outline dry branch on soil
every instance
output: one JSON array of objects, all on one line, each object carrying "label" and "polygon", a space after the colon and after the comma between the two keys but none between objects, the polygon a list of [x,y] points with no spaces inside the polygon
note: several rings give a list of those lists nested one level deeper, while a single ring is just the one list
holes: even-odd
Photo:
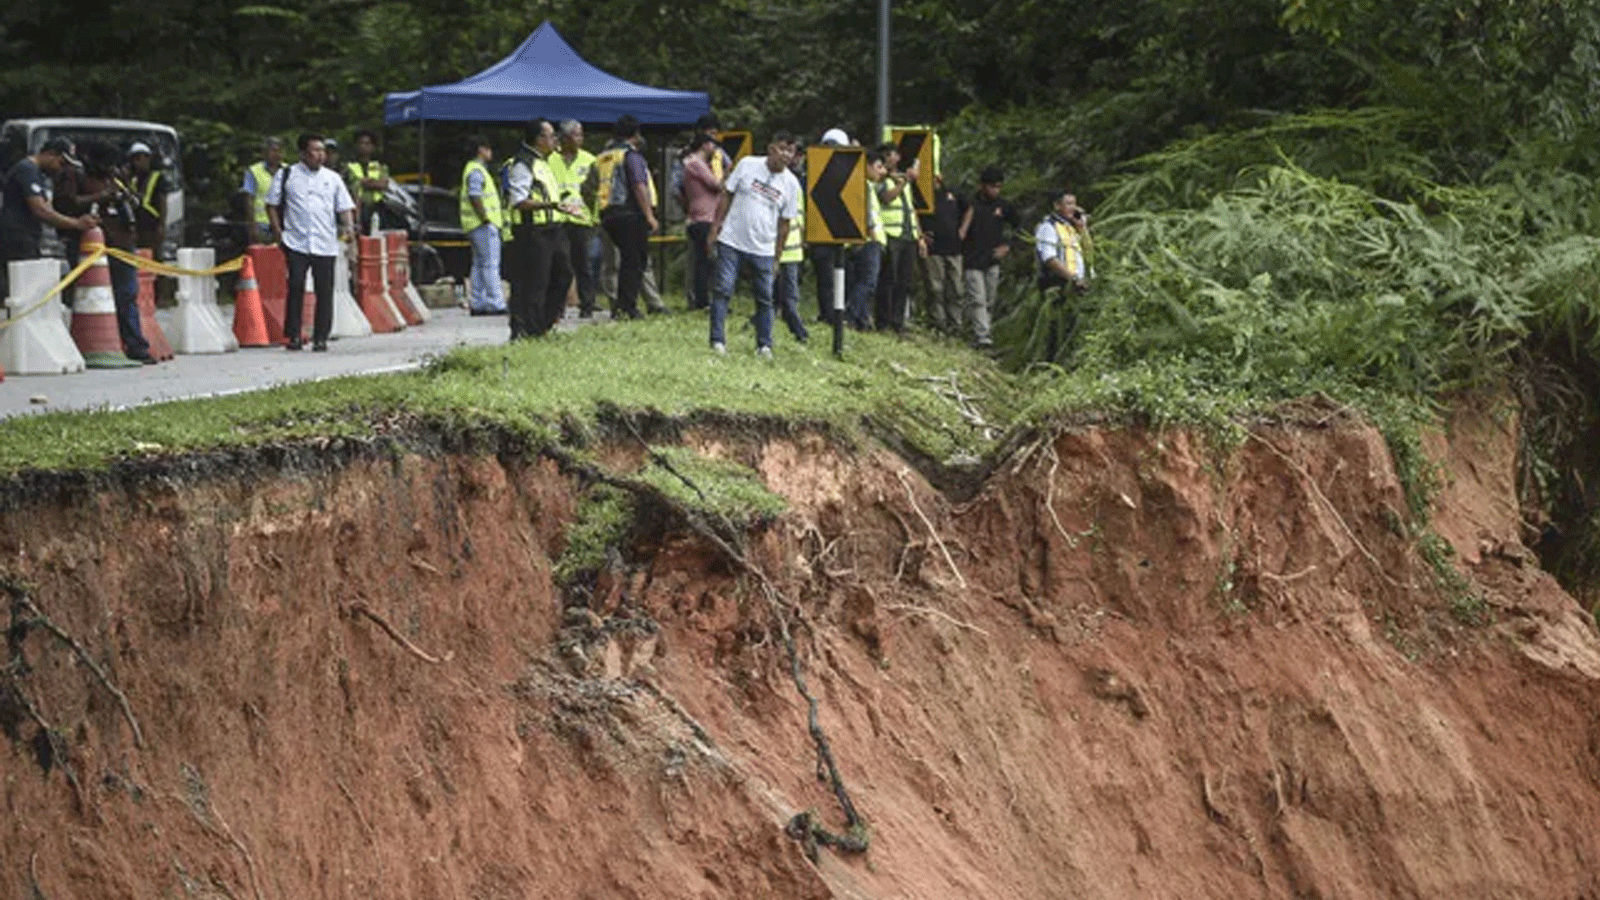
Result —
[{"label": "dry branch on soil", "polygon": [[905,488],[912,508],[928,530],[932,538],[940,550],[947,564],[963,589],[967,588],[968,584],[952,557],[947,547],[932,522],[923,512],[916,500],[913,488],[907,475],[907,470],[901,469],[897,474],[902,484]]},{"label": "dry branch on soil", "polygon": [[1261,444],[1302,477],[1312,494],[1319,500],[1354,546],[1369,562],[1380,577],[1392,586],[1404,590],[1411,590],[1415,585],[1398,581],[1389,575],[1380,561],[1360,540],[1332,502],[1323,492],[1310,472],[1302,465],[1265,438],[1254,432],[1246,431],[1247,436]]},{"label": "dry branch on soil", "polygon": [[437,665],[450,661],[453,657],[453,651],[448,652],[442,657],[436,657],[422,650],[401,634],[384,618],[362,601],[356,601],[348,607],[352,615],[365,616],[377,624],[393,640],[413,655],[427,663]]},{"label": "dry branch on soil", "polygon": [[972,631],[987,637],[989,633],[980,627],[958,619],[942,611],[929,607],[907,604],[891,604],[883,606],[885,610],[903,612],[937,618],[947,622],[959,628]]}]

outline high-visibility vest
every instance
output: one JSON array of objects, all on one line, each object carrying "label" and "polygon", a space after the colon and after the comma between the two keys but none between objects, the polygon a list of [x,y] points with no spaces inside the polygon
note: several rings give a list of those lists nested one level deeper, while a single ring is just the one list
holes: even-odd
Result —
[{"label": "high-visibility vest", "polygon": [[[1056,233],[1058,250],[1056,258],[1069,272],[1080,278],[1087,276],[1087,268],[1082,241],[1082,237],[1074,227],[1052,214],[1049,219]],[[1048,272],[1041,262],[1041,280]]]},{"label": "high-visibility vest", "polygon": [[135,190],[140,193],[139,212],[153,218],[160,218],[162,214],[161,210],[156,204],[155,192],[162,179],[160,172],[153,169],[143,175],[145,179],[141,185],[138,174],[133,175],[133,183]]},{"label": "high-visibility vest", "polygon": [[872,241],[879,244],[886,244],[886,234],[882,217],[882,211],[877,189],[878,185],[869,181],[867,192],[867,218],[868,232]]},{"label": "high-visibility vest", "polygon": [[797,205],[797,213],[789,222],[789,228],[779,259],[780,264],[793,263],[800,263],[803,259],[803,244],[805,212],[804,198],[803,191]]},{"label": "high-visibility vest", "polygon": [[[253,213],[254,222],[263,228],[270,227],[270,220],[267,210],[266,199],[276,173],[268,170],[264,162],[257,162],[248,168],[254,180]],[[283,169],[281,163],[279,169]]]},{"label": "high-visibility vest", "polygon": [[[580,148],[570,164],[560,151],[552,153],[546,161],[556,181],[559,200],[569,199],[581,202],[582,187],[596,163],[596,156]],[[593,224],[593,218],[585,205],[581,213],[556,212],[557,221],[585,226]]]},{"label": "high-visibility vest", "polygon": [[388,181],[389,171],[386,165],[376,160],[371,160],[364,164],[358,160],[346,162],[348,178],[355,189],[352,193],[357,201],[363,205],[376,204],[383,200],[384,192],[382,188],[373,189],[360,186],[362,181],[374,178]]},{"label": "high-visibility vest", "polygon": [[[556,202],[560,197],[560,187],[556,177],[547,160],[533,153],[525,162],[529,167],[532,177],[530,196],[535,202],[548,203]],[[536,226],[552,224],[558,221],[556,210],[540,209],[524,212],[524,220]]]},{"label": "high-visibility vest", "polygon": [[[629,200],[629,187],[626,182],[626,167],[621,164],[631,147],[624,144],[606,150],[596,158],[595,168],[598,179],[598,188],[596,200],[596,210],[604,210],[610,207],[628,206]],[[658,200],[652,174],[647,169],[647,180],[650,203],[653,209]]]},{"label": "high-visibility vest", "polygon": [[[462,230],[467,233],[486,223],[491,224],[497,228],[504,224],[504,217],[501,211],[501,202],[497,182],[486,165],[475,156],[465,164],[461,176],[459,210]],[[486,215],[481,219],[472,203],[469,193],[469,178],[474,170],[481,173],[483,181],[483,193],[480,198]]]},{"label": "high-visibility vest", "polygon": [[[885,205],[880,203],[880,217],[886,239],[913,240],[919,237],[919,228],[911,197],[911,186],[908,181],[902,186],[899,196]],[[881,185],[890,184],[887,177]]]}]

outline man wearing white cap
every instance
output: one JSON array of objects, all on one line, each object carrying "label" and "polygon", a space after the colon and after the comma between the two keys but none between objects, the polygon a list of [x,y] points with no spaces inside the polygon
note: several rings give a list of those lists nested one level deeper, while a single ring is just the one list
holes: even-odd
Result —
[{"label": "man wearing white cap", "polygon": [[159,257],[164,238],[165,226],[165,200],[169,190],[166,177],[153,164],[153,155],[149,145],[137,141],[127,149],[131,174],[130,187],[134,193],[136,224],[136,243],[139,248],[150,250],[155,257]]},{"label": "man wearing white cap", "polygon": [[[814,267],[818,304],[818,322],[832,323],[834,299],[833,271],[838,264],[840,246],[833,244],[809,244],[806,252]],[[850,146],[851,142],[846,132],[839,128],[830,128],[821,135],[821,146],[838,147]]]}]

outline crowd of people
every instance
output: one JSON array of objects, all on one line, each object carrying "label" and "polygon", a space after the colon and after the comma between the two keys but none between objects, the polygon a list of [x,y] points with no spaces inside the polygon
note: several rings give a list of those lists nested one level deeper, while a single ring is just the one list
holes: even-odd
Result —
[{"label": "crowd of people", "polygon": [[[722,146],[718,118],[707,114],[670,170],[669,189],[684,214],[687,307],[709,314],[708,344],[715,353],[727,352],[727,319],[735,288],[742,278],[755,300],[754,329],[757,355],[771,356],[776,321],[800,344],[811,336],[800,311],[802,273],[809,258],[814,277],[818,322],[833,324],[838,308],[847,326],[904,333],[916,321],[982,348],[990,346],[1002,263],[1015,245],[1032,244],[1039,291],[1061,293],[1086,291],[1090,278],[1088,216],[1068,191],[1052,197],[1050,214],[1027,236],[1016,208],[1002,194],[1004,175],[997,167],[983,170],[973,193],[957,192],[936,171],[930,209],[916,209],[911,186],[920,175],[917,160],[902,160],[893,144],[866,147],[866,241],[848,245],[805,241],[804,155],[795,134],[773,133],[764,153],[734,162]],[[536,120],[527,125],[519,148],[500,166],[488,138],[472,136],[458,186],[461,227],[473,250],[465,302],[474,315],[508,315],[511,340],[543,336],[560,320],[575,287],[579,316],[592,316],[604,293],[613,321],[666,311],[647,253],[651,236],[661,233],[659,188],[644,154],[640,123],[626,114],[614,124],[610,141],[598,155],[587,150],[581,122]],[[289,284],[303,284],[309,271],[315,293],[311,349],[326,350],[331,328],[334,264],[342,242],[379,215],[390,180],[373,131],[355,133],[353,158],[341,162],[335,139],[306,133],[297,140],[298,162],[285,166],[283,142],[269,137],[239,185],[253,241],[283,246]],[[55,227],[75,263],[82,231],[99,224],[109,246],[158,248],[163,229],[160,178],[147,147],[84,146],[80,163],[70,142],[55,138],[6,173],[0,217],[0,256],[7,260],[37,257],[44,227]],[[137,279],[133,267],[112,258],[112,277],[126,353],[149,360],[136,309]],[[291,290],[285,310],[286,334],[300,335],[303,294]],[[859,147],[837,127],[821,135],[822,146]],[[843,302],[834,298],[836,267],[845,270]]]},{"label": "crowd of people", "polygon": [[[805,241],[804,159],[797,137],[781,130],[772,135],[764,154],[734,162],[723,148],[718,120],[706,115],[671,170],[670,188],[684,214],[687,307],[709,312],[708,346],[726,354],[729,305],[742,278],[754,300],[755,353],[771,357],[775,323],[780,320],[797,343],[810,340],[800,305],[801,273],[808,256],[815,272],[818,322],[832,324],[836,315],[833,269],[846,270],[842,316],[849,327],[905,332],[917,317],[933,328],[989,348],[1002,263],[1014,244],[1032,244],[1039,291],[1058,295],[1086,291],[1091,277],[1088,216],[1069,191],[1052,196],[1050,212],[1030,235],[1023,232],[1018,210],[1002,196],[1003,172],[986,168],[970,197],[953,190],[935,173],[931,210],[917,210],[910,185],[920,176],[916,160],[902,160],[892,143],[866,148],[867,241],[851,245]],[[646,158],[638,120],[625,115],[615,124],[611,143],[597,156],[585,150],[580,122],[530,122],[520,147],[496,179],[492,144],[482,136],[472,138],[460,185],[462,226],[474,249],[467,304],[476,314],[510,313],[512,340],[543,335],[560,320],[575,282],[580,316],[590,316],[596,308],[596,282],[610,298],[612,319],[631,319],[666,310],[649,268],[648,239],[662,230],[657,214],[661,197]],[[823,146],[855,146],[842,129],[822,134]],[[500,298],[500,273],[509,281],[510,298]]]},{"label": "crowd of people", "polygon": [[[154,165],[151,147],[137,141],[124,150],[102,141],[86,141],[80,146],[59,136],[44,142],[36,152],[22,158],[6,173],[0,189],[0,298],[9,295],[8,262],[41,258],[46,226],[53,229],[63,246],[69,267],[78,265],[86,232],[99,227],[106,247],[133,252],[141,249],[158,253],[165,229],[166,176]],[[157,363],[144,336],[137,304],[139,285],[136,268],[119,258],[107,257],[119,334],[127,357],[149,364]]]}]

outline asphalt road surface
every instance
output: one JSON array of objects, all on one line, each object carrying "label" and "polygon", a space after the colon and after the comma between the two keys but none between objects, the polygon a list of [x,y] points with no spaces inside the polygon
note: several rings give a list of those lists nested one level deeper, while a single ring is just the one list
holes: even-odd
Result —
[{"label": "asphalt road surface", "polygon": [[[464,309],[434,309],[431,321],[395,333],[334,340],[328,352],[289,352],[281,348],[246,349],[219,355],[181,355],[163,363],[127,369],[92,370],[66,375],[34,376],[7,375],[0,385],[0,419],[52,410],[121,409],[180,399],[224,395],[284,384],[356,374],[383,373],[417,368],[429,358],[461,345],[504,344],[510,333],[505,316],[470,317]],[[171,311],[159,310],[157,319],[165,326]],[[559,328],[577,328],[577,321],[568,317]],[[223,307],[223,321],[231,323],[231,307]]]}]

